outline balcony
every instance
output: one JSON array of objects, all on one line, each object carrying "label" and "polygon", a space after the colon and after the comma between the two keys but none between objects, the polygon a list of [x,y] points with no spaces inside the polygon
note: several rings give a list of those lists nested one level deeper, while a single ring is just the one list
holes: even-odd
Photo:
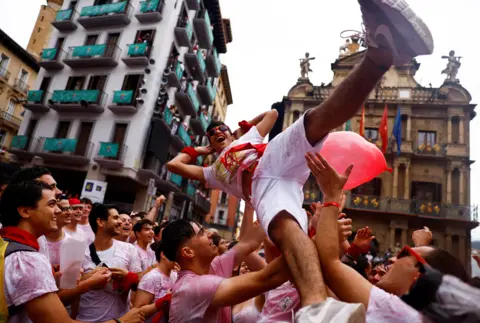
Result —
[{"label": "balcony", "polygon": [[29,90],[29,85],[23,80],[19,78],[16,78],[14,82],[13,87],[15,90],[22,94],[27,95],[27,94]]},{"label": "balcony", "polygon": [[63,62],[73,69],[82,68],[105,67],[114,67],[118,65],[118,59],[120,55],[121,51],[116,45],[96,44],[98,45],[93,45],[70,47],[67,56]]},{"label": "balcony", "polygon": [[181,81],[184,71],[183,65],[181,62],[177,61],[172,64],[171,68],[168,68],[169,72],[168,75],[168,85],[175,88],[180,89],[181,87]]},{"label": "balcony", "polygon": [[185,146],[191,146],[192,144],[192,140],[190,136],[187,131],[183,125],[178,126],[178,130],[177,134],[182,141]]},{"label": "balcony", "polygon": [[67,32],[72,31],[77,29],[77,25],[75,21],[74,21],[78,16],[78,12],[73,9],[68,9],[64,10],[61,10],[57,12],[55,21],[51,23],[53,27],[54,27],[59,31],[63,32]]},{"label": "balcony", "polygon": [[140,12],[135,15],[135,16],[140,23],[152,23],[159,22],[163,19],[164,1],[162,0],[151,0],[147,1],[140,1]]},{"label": "balcony", "polygon": [[176,193],[180,193],[181,192],[179,188],[175,183],[171,181],[173,175],[173,179],[178,182],[178,177],[180,176],[174,174],[167,171],[165,166],[162,166],[160,162],[156,157],[152,156],[146,156],[143,164],[142,168],[138,169],[138,179],[142,181],[147,181],[152,178],[155,180],[155,183],[161,191],[168,192],[172,191]]},{"label": "balcony", "polygon": [[191,52],[185,54],[185,61],[190,73],[193,78],[201,83],[205,83],[205,76],[204,78],[206,66],[205,60],[201,52],[202,51],[197,51],[197,53]]},{"label": "balcony", "polygon": [[210,212],[210,207],[211,205],[209,201],[204,197],[200,194],[198,192],[195,196],[195,206],[199,208],[202,211],[206,213]]},{"label": "balcony", "polygon": [[97,154],[94,160],[97,163],[102,167],[106,169],[117,170],[122,168],[124,164],[124,160],[127,153],[128,147],[125,145],[122,146],[117,143],[105,142],[99,142],[99,149]]},{"label": "balcony", "polygon": [[53,93],[52,98],[48,101],[51,108],[55,110],[59,113],[68,112],[66,113],[73,112],[97,114],[103,113],[107,95],[103,92],[99,90],[55,90]]},{"label": "balcony", "polygon": [[17,117],[10,113],[5,111],[1,111],[0,114],[0,125],[7,127],[16,131],[18,130],[22,121],[22,119],[18,117]]},{"label": "balcony", "polygon": [[8,82],[9,79],[11,74],[6,68],[0,67],[0,78],[4,80],[6,82]]},{"label": "balcony", "polygon": [[375,211],[420,216],[426,216],[468,221],[473,221],[475,215],[472,208],[469,206],[459,206],[443,204],[439,202],[433,202],[429,201],[396,199],[388,197],[384,197],[363,195],[355,195],[353,193],[347,201],[346,206],[347,208],[371,211]]},{"label": "balcony", "polygon": [[180,20],[175,28],[174,32],[175,34],[176,40],[179,46],[184,47],[191,47],[191,41],[193,33],[193,30],[190,22],[188,18],[184,21]]},{"label": "balcony", "polygon": [[29,110],[33,112],[43,113],[48,112],[50,108],[49,109],[48,101],[51,97],[51,93],[48,92],[43,90],[30,90],[27,95],[27,100],[25,104],[23,105],[25,109]]},{"label": "balcony", "polygon": [[33,158],[39,141],[38,139],[33,139],[27,136],[23,135],[18,135],[13,137],[10,147],[8,150],[8,152],[16,156],[18,160],[27,160]]},{"label": "balcony", "polygon": [[113,103],[107,107],[115,114],[135,114],[138,110],[136,104],[134,96],[135,91],[131,90],[121,90],[119,91],[114,91],[112,102]]},{"label": "balcony", "polygon": [[206,130],[209,124],[208,118],[202,111],[199,118],[191,119],[190,121],[192,130],[198,135],[200,136],[204,136],[206,134]]},{"label": "balcony", "polygon": [[80,12],[80,16],[76,21],[86,29],[102,27],[115,27],[128,25],[134,8],[126,1],[123,2],[119,2],[101,5],[83,7]]},{"label": "balcony", "polygon": [[192,10],[196,11],[200,10],[200,0],[186,0],[186,2],[188,10]]},{"label": "balcony", "polygon": [[64,68],[64,65],[62,61],[66,56],[66,52],[61,49],[53,48],[46,48],[48,49],[43,49],[40,60],[38,63],[38,65],[48,71],[53,71],[60,70]]},{"label": "balcony", "polygon": [[84,166],[88,164],[90,160],[93,148],[93,144],[89,142],[78,143],[77,139],[63,138],[41,138],[38,146],[37,147],[36,155],[42,158],[45,163],[60,163],[66,165]]},{"label": "balcony", "polygon": [[214,37],[212,29],[212,26],[209,15],[207,10],[203,10],[199,17],[193,19],[193,23],[198,42],[200,48],[207,49],[211,49],[213,43]]},{"label": "balcony", "polygon": [[207,71],[208,75],[215,78],[220,76],[221,68],[221,63],[216,48],[213,48],[207,55],[206,59]]},{"label": "balcony", "polygon": [[418,142],[416,146],[414,149],[414,153],[416,156],[437,157],[445,157],[446,153],[445,145],[441,144],[434,144],[426,143],[418,144]]},{"label": "balcony", "polygon": [[199,109],[200,105],[197,95],[191,84],[189,84],[186,91],[176,91],[175,96],[177,103],[176,105],[179,107],[180,113],[184,116],[188,115],[192,116],[196,116]]},{"label": "balcony", "polygon": [[149,60],[150,54],[153,49],[153,47],[146,43],[137,43],[128,45],[127,55],[121,59],[127,66],[134,67],[144,67],[149,64]]},{"label": "balcony", "polygon": [[201,103],[208,106],[211,105],[215,98],[216,94],[216,87],[212,84],[212,80],[208,79],[206,83],[207,84],[200,84],[197,86],[197,90]]}]

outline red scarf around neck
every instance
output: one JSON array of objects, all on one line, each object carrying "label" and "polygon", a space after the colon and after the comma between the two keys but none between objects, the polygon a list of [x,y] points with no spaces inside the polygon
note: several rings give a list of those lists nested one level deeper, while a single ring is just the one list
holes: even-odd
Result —
[{"label": "red scarf around neck", "polygon": [[6,238],[13,241],[26,245],[27,245],[39,251],[39,245],[37,239],[30,233],[20,228],[11,226],[12,227],[6,227],[0,230],[0,235],[2,238]]}]

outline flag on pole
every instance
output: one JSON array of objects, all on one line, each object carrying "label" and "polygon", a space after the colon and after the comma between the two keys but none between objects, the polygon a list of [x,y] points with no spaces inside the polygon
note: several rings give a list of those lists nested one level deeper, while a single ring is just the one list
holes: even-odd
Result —
[{"label": "flag on pole", "polygon": [[400,107],[398,107],[397,113],[394,124],[392,134],[395,138],[397,145],[397,155],[400,155],[401,151],[401,145],[402,141],[401,134],[401,114]]},{"label": "flag on pole", "polygon": [[388,143],[388,106],[389,105],[385,104],[384,110],[379,129],[379,133],[382,141],[382,152],[386,154]]},{"label": "flag on pole", "polygon": [[363,138],[365,134],[364,133],[365,117],[365,108],[366,107],[362,106],[362,110],[360,122],[360,128],[359,133]]}]

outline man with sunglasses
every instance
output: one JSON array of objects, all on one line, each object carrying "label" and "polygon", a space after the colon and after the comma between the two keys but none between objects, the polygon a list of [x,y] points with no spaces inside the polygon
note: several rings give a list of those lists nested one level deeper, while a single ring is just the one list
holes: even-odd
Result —
[{"label": "man with sunglasses", "polygon": [[[355,115],[359,108],[393,63],[402,64],[410,62],[413,57],[433,53],[433,40],[429,30],[404,1],[360,0],[368,47],[363,59],[322,104],[309,110],[293,124],[266,145],[262,144],[266,135],[270,132],[278,117],[276,109],[266,112],[249,122],[240,122],[240,129],[232,133],[223,123],[212,123],[207,129],[210,145],[206,147],[188,148],[167,164],[169,170],[184,177],[206,182],[209,187],[218,189],[243,199],[252,204],[265,231],[284,255],[304,306],[321,303],[326,297],[317,251],[314,244],[307,235],[308,219],[302,207],[303,197],[302,189],[310,173],[303,157],[307,152],[320,151],[324,140],[330,131],[341,126]],[[204,168],[193,165],[199,155],[207,155],[215,151],[220,156],[212,166]]]}]

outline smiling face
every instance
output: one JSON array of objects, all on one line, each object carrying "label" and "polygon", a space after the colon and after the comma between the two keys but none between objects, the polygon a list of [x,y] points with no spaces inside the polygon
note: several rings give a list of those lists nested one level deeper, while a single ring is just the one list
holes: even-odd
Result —
[{"label": "smiling face", "polygon": [[84,205],[82,204],[77,204],[72,206],[72,221],[75,223],[79,223],[81,220],[83,215]]},{"label": "smiling face", "polygon": [[132,229],[132,225],[130,217],[128,214],[120,214],[119,217],[122,223],[120,236],[120,240],[125,241],[130,236]]},{"label": "smiling face", "polygon": [[27,207],[22,207],[18,209],[19,213],[23,218],[27,219],[31,222],[32,226],[37,232],[40,236],[50,232],[55,232],[58,230],[57,221],[57,217],[61,212],[57,206],[57,202],[54,190],[42,189],[42,198],[38,202],[35,208]]},{"label": "smiling face", "polygon": [[72,213],[70,205],[68,200],[64,199],[62,199],[57,203],[59,208],[61,212],[57,215],[57,225],[59,229],[71,223],[71,217]]},{"label": "smiling face", "polygon": [[206,231],[203,227],[199,227],[196,223],[191,223],[195,233],[194,237],[190,239],[186,245],[187,248],[194,252],[188,257],[191,258],[194,256],[206,261],[210,262],[216,257],[218,253],[218,249],[213,242],[212,235],[214,235],[207,230]]},{"label": "smiling face", "polygon": [[153,228],[153,226],[149,224],[144,224],[142,227],[141,231],[137,233],[137,241],[141,241],[146,244],[153,242],[154,233]]},{"label": "smiling face", "polygon": [[210,147],[211,147],[218,153],[219,153],[225,148],[231,144],[234,140],[234,138],[228,126],[224,125],[220,125],[218,126],[213,128],[208,131],[208,136],[210,143]]},{"label": "smiling face", "polygon": [[97,224],[98,228],[103,228],[103,232],[107,235],[114,237],[119,236],[121,233],[122,226],[123,224],[118,212],[116,209],[110,208],[112,209],[108,209],[108,217],[106,221],[101,219],[97,219]]}]

